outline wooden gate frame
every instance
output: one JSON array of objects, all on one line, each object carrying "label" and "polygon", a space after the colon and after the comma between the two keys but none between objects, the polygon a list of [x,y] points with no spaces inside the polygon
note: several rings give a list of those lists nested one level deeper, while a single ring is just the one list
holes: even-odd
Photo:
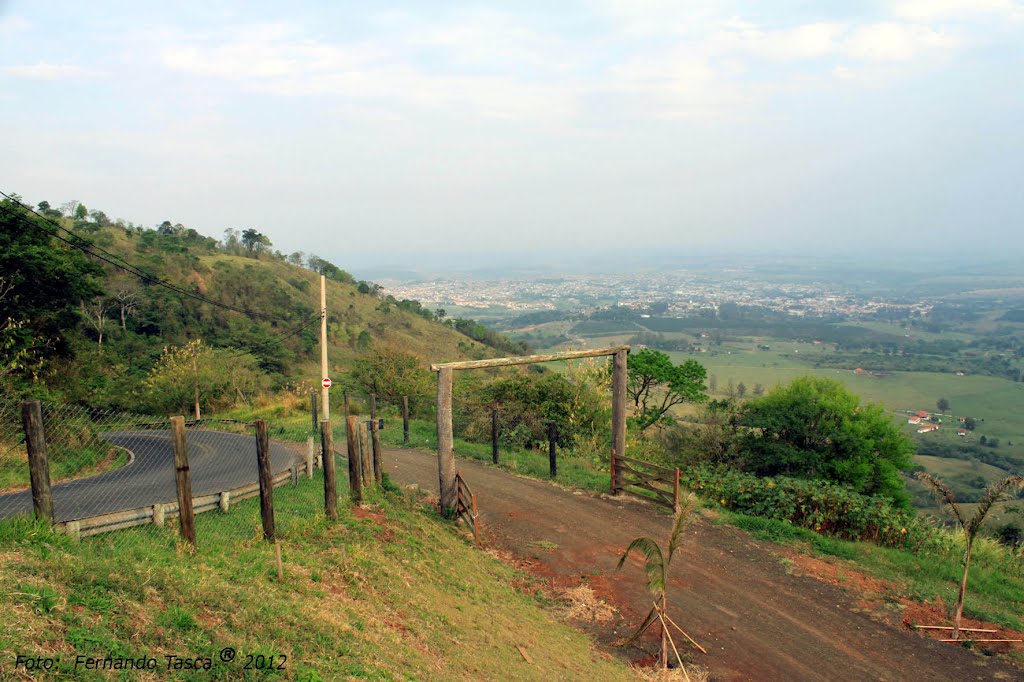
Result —
[{"label": "wooden gate frame", "polygon": [[549,354],[432,364],[430,370],[437,373],[437,432],[440,505],[441,513],[451,518],[457,503],[456,473],[453,448],[452,401],[453,370],[479,369],[606,356],[613,356],[612,409],[612,452],[621,456],[625,454],[626,412],[627,357],[630,350],[629,345],[599,349],[572,351]]}]

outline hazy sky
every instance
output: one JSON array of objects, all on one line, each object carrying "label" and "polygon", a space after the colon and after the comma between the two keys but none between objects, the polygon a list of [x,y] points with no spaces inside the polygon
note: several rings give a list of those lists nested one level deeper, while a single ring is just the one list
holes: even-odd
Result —
[{"label": "hazy sky", "polygon": [[898,0],[871,2],[708,2],[621,0],[473,3],[419,1],[393,4],[362,2],[0,2],[0,189],[56,204],[73,198],[118,217],[153,226],[166,218],[218,237],[225,228],[257,227],[283,251],[315,251],[345,267],[400,251],[425,260],[442,251],[556,249],[572,259],[573,248],[647,242],[653,247],[840,251],[888,248],[955,252],[969,245],[1003,254],[1024,247],[1024,6],[1008,0]]}]

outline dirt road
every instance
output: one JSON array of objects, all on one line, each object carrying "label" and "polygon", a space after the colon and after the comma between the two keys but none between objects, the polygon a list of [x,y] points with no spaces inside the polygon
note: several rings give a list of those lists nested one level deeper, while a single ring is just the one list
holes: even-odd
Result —
[{"label": "dirt road", "polygon": [[[670,613],[683,628],[709,651],[707,656],[696,653],[692,659],[708,668],[718,680],[1020,680],[1020,671],[1005,662],[920,637],[910,631],[875,620],[854,595],[839,587],[791,574],[769,544],[755,541],[740,531],[701,520],[689,529],[682,555],[674,561],[669,590]],[[671,522],[667,513],[643,502],[565,490],[547,482],[518,477],[506,471],[474,461],[458,460],[457,465],[477,496],[485,543],[508,551],[558,588],[588,583],[595,592],[618,608],[623,618],[616,633],[611,625],[593,630],[605,646],[619,639],[647,613],[652,599],[643,587],[641,563],[633,562],[618,573],[615,569],[619,556],[633,538],[645,534],[660,540],[666,536]],[[422,451],[391,449],[385,451],[385,464],[393,479],[402,484],[416,484],[435,494],[438,488],[436,456]],[[634,649],[630,655],[637,658],[644,654]]]}]

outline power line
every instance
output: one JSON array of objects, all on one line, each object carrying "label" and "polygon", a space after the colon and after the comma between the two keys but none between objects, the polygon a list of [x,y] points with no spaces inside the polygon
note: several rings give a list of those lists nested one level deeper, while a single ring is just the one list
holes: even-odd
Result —
[{"label": "power line", "polygon": [[46,223],[72,236],[73,240],[64,237],[30,220],[24,215],[1,203],[0,207],[10,216],[19,220],[24,224],[44,232],[66,244],[141,279],[143,282],[160,286],[178,294],[224,309],[254,317],[271,320],[288,321],[286,318],[228,304],[217,301],[180,287],[166,280],[160,278],[130,263],[121,257],[108,251],[59,224],[48,217],[40,214],[8,194],[0,191],[0,195]]}]

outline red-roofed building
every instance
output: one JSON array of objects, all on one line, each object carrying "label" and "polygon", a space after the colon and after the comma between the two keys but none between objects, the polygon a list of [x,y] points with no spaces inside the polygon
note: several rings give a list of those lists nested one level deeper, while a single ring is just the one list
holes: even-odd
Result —
[{"label": "red-roofed building", "polygon": [[937,424],[928,424],[920,427],[917,431],[919,433],[925,433],[939,430],[940,426]]}]

